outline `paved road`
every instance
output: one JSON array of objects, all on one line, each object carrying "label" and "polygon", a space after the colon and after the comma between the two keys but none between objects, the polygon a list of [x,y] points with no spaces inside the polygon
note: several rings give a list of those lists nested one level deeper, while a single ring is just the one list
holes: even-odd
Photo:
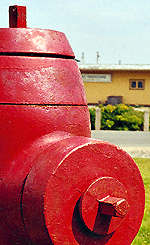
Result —
[{"label": "paved road", "polygon": [[92,138],[100,139],[100,140],[109,142],[118,146],[126,151],[133,157],[141,157],[150,158],[150,132],[146,132],[130,131],[113,131],[99,130],[96,130],[92,131]]}]

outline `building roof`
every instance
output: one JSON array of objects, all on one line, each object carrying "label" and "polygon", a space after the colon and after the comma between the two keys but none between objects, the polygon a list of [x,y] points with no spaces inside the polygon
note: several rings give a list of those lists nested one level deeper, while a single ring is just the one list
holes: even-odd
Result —
[{"label": "building roof", "polygon": [[150,71],[150,64],[133,64],[135,65],[129,64],[120,64],[122,65],[118,64],[79,64],[80,71],[81,70],[100,70],[98,71],[103,70],[120,70],[137,71]]}]

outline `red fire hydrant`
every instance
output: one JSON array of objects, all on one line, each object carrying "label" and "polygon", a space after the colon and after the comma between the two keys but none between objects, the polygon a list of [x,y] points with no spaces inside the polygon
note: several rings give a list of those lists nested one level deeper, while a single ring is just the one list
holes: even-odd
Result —
[{"label": "red fire hydrant", "polygon": [[112,144],[96,140],[90,138],[89,114],[80,73],[74,58],[74,54],[64,34],[56,31],[26,28],[26,7],[12,6],[9,11],[10,15],[10,28],[0,30],[0,245],[46,245],[50,244],[57,245],[102,245],[106,244],[113,245],[130,245],[139,229],[142,220],[144,209],[144,187],[140,173],[136,165],[129,155]]}]

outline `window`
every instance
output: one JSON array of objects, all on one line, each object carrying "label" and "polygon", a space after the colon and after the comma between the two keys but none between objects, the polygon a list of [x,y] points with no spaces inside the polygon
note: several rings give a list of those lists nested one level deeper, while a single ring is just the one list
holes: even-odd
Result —
[{"label": "window", "polygon": [[143,90],[145,87],[145,80],[141,79],[131,79],[129,82],[129,89],[134,90]]}]

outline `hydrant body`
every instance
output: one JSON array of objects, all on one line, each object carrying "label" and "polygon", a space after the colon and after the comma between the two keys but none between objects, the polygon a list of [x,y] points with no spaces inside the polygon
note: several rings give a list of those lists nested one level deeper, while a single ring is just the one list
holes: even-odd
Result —
[{"label": "hydrant body", "polygon": [[[78,67],[74,58],[74,54],[64,34],[56,31],[25,28],[26,21],[21,20],[12,24],[11,28],[0,30],[0,150],[0,244],[7,245],[13,245],[17,244],[24,245],[43,245],[48,244],[61,245],[69,244],[76,245],[109,244],[114,245],[119,244],[124,245],[131,244],[141,224],[144,208],[144,188],[141,176],[136,165],[129,155],[112,144],[90,139],[90,132],[89,115],[82,80]],[[10,9],[10,15],[13,9],[20,11],[18,5]],[[19,23],[21,28],[15,28],[15,23]]]}]

